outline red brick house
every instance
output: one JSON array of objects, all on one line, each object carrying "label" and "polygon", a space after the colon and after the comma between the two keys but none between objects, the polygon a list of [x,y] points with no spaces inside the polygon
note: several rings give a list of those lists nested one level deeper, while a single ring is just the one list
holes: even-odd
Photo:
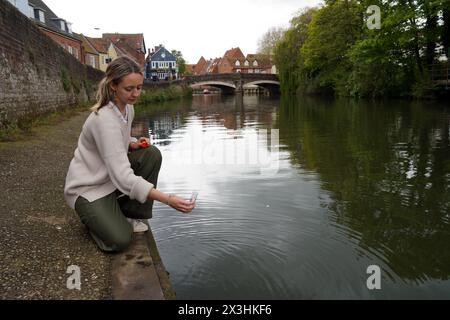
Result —
[{"label": "red brick house", "polygon": [[225,52],[225,53],[218,65],[218,73],[231,73],[233,72],[234,62],[238,59],[244,59],[246,58],[238,46],[237,48],[233,48]]},{"label": "red brick house", "polygon": [[29,0],[28,2],[30,9],[30,19],[35,22],[42,32],[51,38],[60,45],[81,62],[85,64],[85,56],[82,44],[82,40],[72,32],[71,23],[62,18],[57,17],[55,13],[41,0]]},{"label": "red brick house", "polygon": [[105,40],[101,38],[93,38],[85,36],[84,37],[91,46],[93,46],[98,53],[99,55],[99,69],[103,71],[106,71],[109,62],[108,49],[108,42]]},{"label": "red brick house", "polygon": [[200,75],[204,69],[207,63],[207,62],[203,56],[202,56],[197,63],[194,68],[194,75]]},{"label": "red brick house", "polygon": [[97,69],[100,69],[100,54],[96,48],[89,42],[88,37],[86,37],[82,34],[78,35],[81,40],[82,38],[82,43],[84,54],[84,58],[85,64]]}]

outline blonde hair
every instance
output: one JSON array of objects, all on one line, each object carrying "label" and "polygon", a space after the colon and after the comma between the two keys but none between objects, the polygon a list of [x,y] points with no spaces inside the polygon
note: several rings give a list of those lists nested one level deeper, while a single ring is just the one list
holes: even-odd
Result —
[{"label": "blonde hair", "polygon": [[99,110],[110,102],[114,99],[114,93],[111,87],[111,84],[117,85],[121,82],[123,77],[133,73],[138,73],[142,75],[144,74],[138,64],[129,57],[124,56],[114,60],[109,64],[107,68],[105,77],[100,81],[96,96],[97,103],[90,110],[98,114]]}]

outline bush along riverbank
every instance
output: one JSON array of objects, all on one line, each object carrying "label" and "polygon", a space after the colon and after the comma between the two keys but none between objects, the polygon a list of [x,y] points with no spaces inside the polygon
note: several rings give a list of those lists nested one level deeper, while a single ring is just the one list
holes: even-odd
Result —
[{"label": "bush along riverbank", "polygon": [[139,106],[151,103],[158,102],[162,102],[179,99],[192,96],[192,89],[188,86],[180,84],[172,84],[165,86],[158,86],[145,84],[138,102],[135,106]]},{"label": "bush along riverbank", "polygon": [[274,58],[279,74],[282,92],[287,93],[315,94],[360,97],[413,97],[422,98],[435,97],[445,92],[445,88],[436,77],[437,71],[447,70],[450,46],[450,0],[418,1],[342,0],[325,0],[323,6],[305,9],[292,19],[290,27],[278,42],[274,50]]}]

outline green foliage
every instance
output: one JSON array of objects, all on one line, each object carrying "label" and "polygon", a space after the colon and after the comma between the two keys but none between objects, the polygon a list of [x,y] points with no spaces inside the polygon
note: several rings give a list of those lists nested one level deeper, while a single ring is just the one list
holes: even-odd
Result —
[{"label": "green foliage", "polygon": [[184,87],[173,85],[163,89],[157,88],[151,89],[147,89],[143,91],[139,99],[138,105],[148,104],[154,102],[161,102],[179,99],[183,97],[192,96],[192,89],[189,87]]},{"label": "green foliage", "polygon": [[63,68],[61,68],[61,78],[64,90],[64,91],[69,92],[70,90],[71,85],[71,81],[69,77],[67,69]]},{"label": "green foliage", "polygon": [[291,93],[296,91],[299,84],[300,78],[304,77],[305,73],[301,71],[303,67],[303,61],[298,59],[298,54],[300,49],[303,45],[308,37],[307,28],[312,19],[313,14],[317,12],[317,8],[306,8],[291,20],[291,26],[284,34],[280,41],[277,42],[274,51],[274,58],[278,71],[281,82],[281,91],[285,93]]},{"label": "green foliage", "polygon": [[[285,91],[293,91],[298,90],[303,93],[330,93],[342,96],[372,97],[385,96],[422,96],[431,85],[429,73],[431,64],[435,63],[439,55],[436,49],[442,45],[448,52],[450,21],[450,2],[446,0],[399,0],[395,1],[375,0],[327,0],[322,7],[304,10],[291,20],[291,26],[276,47],[275,58],[280,75],[280,80]],[[381,28],[370,30],[366,24],[368,16],[367,9],[370,5],[378,5],[381,10]]]},{"label": "green foliage", "polygon": [[351,68],[349,59],[347,55],[348,51],[360,36],[361,30],[360,8],[355,1],[335,1],[335,2],[317,11],[308,27],[308,37],[300,51],[300,59],[304,59],[305,71],[312,76],[307,80],[314,80],[315,86],[314,90],[331,92],[336,91],[341,94],[345,92],[347,83],[348,75]]},{"label": "green foliage", "polygon": [[176,62],[178,66],[178,73],[181,75],[185,75],[186,71],[186,62],[181,52],[182,51],[172,50],[172,54],[176,57]]}]

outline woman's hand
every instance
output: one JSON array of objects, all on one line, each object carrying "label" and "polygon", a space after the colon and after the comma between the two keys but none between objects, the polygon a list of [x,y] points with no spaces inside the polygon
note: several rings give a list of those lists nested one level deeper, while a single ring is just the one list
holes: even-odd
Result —
[{"label": "woman's hand", "polygon": [[130,149],[133,150],[138,150],[140,147],[138,142],[131,142],[130,145]]},{"label": "woman's hand", "polygon": [[130,149],[133,150],[137,150],[143,148],[143,144],[144,146],[146,142],[147,143],[147,147],[150,146],[150,139],[144,137],[140,137],[142,138],[139,138],[138,142],[131,142],[130,145]]},{"label": "woman's hand", "polygon": [[169,195],[168,205],[170,206],[174,209],[181,212],[186,214],[191,212],[195,207],[196,202],[191,202],[189,201],[173,195]]}]

